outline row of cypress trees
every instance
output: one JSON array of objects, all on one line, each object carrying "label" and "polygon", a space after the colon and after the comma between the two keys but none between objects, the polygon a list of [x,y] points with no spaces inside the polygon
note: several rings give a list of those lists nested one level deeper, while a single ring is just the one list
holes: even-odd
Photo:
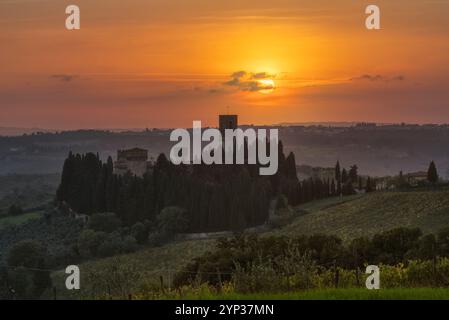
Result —
[{"label": "row of cypress trees", "polygon": [[140,177],[129,174],[119,176],[113,173],[113,162],[110,156],[105,163],[100,159],[98,154],[88,153],[83,155],[70,153],[64,163],[60,186],[57,191],[57,201],[68,203],[73,210],[79,213],[88,214],[99,212],[115,212],[125,224],[130,225],[138,221],[153,220],[167,206],[177,206],[185,209],[189,224],[189,230],[193,232],[205,232],[225,230],[238,230],[262,224],[268,220],[270,199],[279,194],[284,194],[292,206],[316,199],[332,196],[331,182],[318,179],[311,179],[301,182],[297,179],[295,158],[292,152],[285,158],[282,143],[279,143],[279,170],[275,176],[259,176],[258,165],[212,165],[176,166],[170,163],[164,154],[160,154],[151,171]]}]

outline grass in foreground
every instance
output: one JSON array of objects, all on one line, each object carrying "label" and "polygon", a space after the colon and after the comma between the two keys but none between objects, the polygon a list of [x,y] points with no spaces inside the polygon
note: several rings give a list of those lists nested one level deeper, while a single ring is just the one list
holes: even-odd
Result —
[{"label": "grass in foreground", "polygon": [[[425,232],[434,232],[449,223],[449,190],[439,191],[387,192],[380,192],[359,196],[325,199],[308,203],[297,208],[307,211],[287,226],[264,233],[266,235],[298,236],[302,234],[309,235],[317,233],[334,234],[347,241],[359,236],[368,236],[398,227],[420,227]],[[214,240],[194,240],[169,243],[157,248],[150,248],[122,256],[95,260],[84,263],[80,266],[82,273],[105,270],[115,265],[134,267],[141,280],[132,282],[131,291],[135,292],[139,288],[148,284],[154,286],[159,286],[159,277],[163,275],[165,285],[172,279],[175,270],[181,269],[194,258],[199,256],[214,248],[215,244]],[[375,299],[449,299],[449,289],[425,289],[382,289],[378,291],[369,291],[365,289],[317,290],[273,295],[267,294],[243,295],[235,294],[221,295],[217,296],[210,293],[192,293],[191,299]],[[53,274],[56,286],[65,286],[62,275]],[[88,292],[82,296],[89,296]]]},{"label": "grass in foreground", "polygon": [[371,290],[360,288],[355,288],[351,289],[320,289],[289,293],[269,294],[239,294],[235,293],[212,295],[208,293],[182,297],[183,299],[202,300],[449,300],[449,289],[445,288],[412,288],[390,289]]}]

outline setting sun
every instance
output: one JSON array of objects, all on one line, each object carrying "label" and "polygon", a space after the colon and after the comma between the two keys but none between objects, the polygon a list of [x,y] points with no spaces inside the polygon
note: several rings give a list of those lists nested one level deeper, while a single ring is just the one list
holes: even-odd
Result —
[{"label": "setting sun", "polygon": [[[185,0],[176,2],[129,0],[124,6],[120,0],[110,0],[106,12],[102,1],[76,0],[77,4],[85,16],[80,30],[65,30],[65,5],[54,8],[54,1],[10,1],[0,1],[1,41],[12,44],[1,48],[0,63],[0,127],[29,127],[67,129],[91,128],[184,127],[199,117],[209,126],[216,125],[216,117],[227,104],[233,106],[243,122],[258,124],[291,122],[316,122],[329,121],[430,122],[449,121],[449,109],[447,105],[449,73],[447,32],[449,21],[441,12],[447,12],[448,1],[434,1],[431,5],[419,0],[377,1],[388,16],[381,30],[367,30],[364,23],[365,9],[358,1],[343,0],[336,6],[323,6],[323,1],[309,2],[284,0],[274,5],[271,0],[247,1],[229,1]],[[431,17],[409,24],[414,19],[399,9],[405,4],[413,15]]]},{"label": "setting sun", "polygon": [[261,88],[260,92],[264,94],[270,93],[274,91],[275,87],[275,83],[273,79],[262,79],[258,81]]}]

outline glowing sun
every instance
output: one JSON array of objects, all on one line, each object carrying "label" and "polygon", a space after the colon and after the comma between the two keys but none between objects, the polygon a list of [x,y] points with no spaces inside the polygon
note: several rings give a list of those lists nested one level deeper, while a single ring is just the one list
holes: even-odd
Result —
[{"label": "glowing sun", "polygon": [[275,83],[273,79],[260,79],[262,80],[258,80],[258,81],[260,88],[259,92],[265,94],[267,94],[273,92],[275,88]]}]

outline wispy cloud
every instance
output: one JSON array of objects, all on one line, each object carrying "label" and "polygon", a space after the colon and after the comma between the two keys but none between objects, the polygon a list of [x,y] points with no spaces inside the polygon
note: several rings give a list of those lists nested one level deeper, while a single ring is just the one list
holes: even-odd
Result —
[{"label": "wispy cloud", "polygon": [[378,75],[363,74],[365,75],[362,75],[357,77],[351,78],[351,80],[356,81],[363,81],[382,82],[401,81],[405,81],[405,77],[402,75],[391,76],[387,76],[376,74]]},{"label": "wispy cloud", "polygon": [[262,80],[266,80],[275,78],[275,75],[268,74],[267,72],[249,73],[251,72],[241,71],[237,71],[230,75],[232,79],[223,83],[225,86],[229,86],[234,87],[241,91],[246,91],[255,92],[265,90],[271,90],[275,88],[273,83],[261,81]]},{"label": "wispy cloud", "polygon": [[62,74],[55,74],[50,76],[51,79],[55,79],[64,82],[69,82],[79,77],[78,75]]}]

